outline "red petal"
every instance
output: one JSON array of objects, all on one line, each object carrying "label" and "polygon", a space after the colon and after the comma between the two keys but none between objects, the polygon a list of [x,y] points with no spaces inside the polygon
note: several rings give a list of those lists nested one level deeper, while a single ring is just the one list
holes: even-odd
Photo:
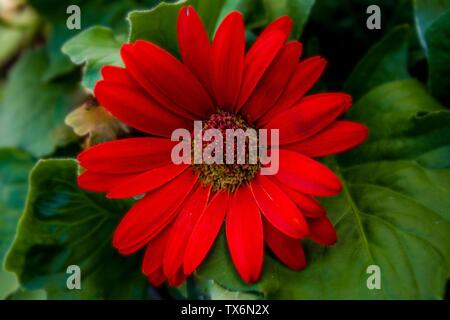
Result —
[{"label": "red petal", "polygon": [[157,235],[162,229],[168,225],[178,212],[178,209],[188,195],[197,180],[197,175],[196,177],[189,169],[169,183],[158,189],[148,194],[140,200],[132,207],[121,221],[115,232],[113,239],[113,245],[121,252],[129,252],[130,248],[135,250],[144,245]]},{"label": "red petal", "polygon": [[187,277],[183,272],[182,268],[180,268],[176,273],[168,277],[168,281],[171,287],[177,287],[179,286],[185,281]]},{"label": "red petal", "polygon": [[309,238],[314,241],[322,245],[329,246],[334,244],[337,240],[337,235],[335,230],[332,224],[326,216],[315,219],[308,219],[308,223],[310,230],[310,234]]},{"label": "red petal", "polygon": [[281,188],[291,199],[297,206],[300,210],[304,216],[309,217],[317,218],[326,215],[325,209],[321,206],[319,202],[312,197],[299,192],[289,187],[285,186]]},{"label": "red petal", "polygon": [[178,42],[181,55],[184,63],[189,69],[199,80],[212,97],[213,93],[211,79],[211,70],[212,58],[211,45],[206,31],[202,22],[194,8],[191,6],[183,6],[179,13],[177,26]]},{"label": "red petal", "polygon": [[134,45],[123,45],[121,51],[124,62],[131,75],[148,93],[148,94],[162,105],[182,116],[192,119],[199,117],[203,117],[214,110],[209,96],[193,74],[189,71],[187,67],[166,51],[159,47],[147,41],[138,40]]},{"label": "red petal", "polygon": [[339,93],[324,93],[309,96],[303,99],[294,107],[282,113],[269,122],[265,127],[267,129],[280,129],[280,143],[281,145],[299,141],[315,134],[335,121],[337,117],[341,115],[348,107],[351,102],[351,96]]},{"label": "red petal", "polygon": [[308,233],[308,228],[305,220],[295,204],[290,199],[278,186],[273,183],[266,176],[257,176],[250,185],[255,201],[267,220],[275,227],[290,237],[299,239],[305,237]]},{"label": "red petal", "polygon": [[181,128],[192,128],[192,121],[172,113],[164,108],[147,95],[143,93],[139,87],[126,86],[120,83],[104,81],[98,81],[94,89],[95,96],[102,106],[103,106],[116,117],[130,126],[150,134],[166,137],[170,137],[174,129]]},{"label": "red petal", "polygon": [[265,72],[269,67],[282,47],[286,40],[285,35],[281,32],[277,31],[273,31],[258,39],[249,51],[245,58],[245,66],[241,89],[236,110],[239,110],[249,98],[256,86]]},{"label": "red petal", "polygon": [[266,34],[271,32],[274,31],[279,31],[284,33],[286,38],[287,40],[287,38],[291,32],[292,31],[293,23],[292,19],[288,16],[282,16],[271,23],[263,30],[260,36],[261,37],[265,36]]},{"label": "red petal", "polygon": [[171,163],[171,151],[174,145],[179,142],[174,142],[168,139],[160,138],[129,138],[102,143],[85,150],[78,155],[77,159],[82,167],[95,172],[114,173],[125,173],[140,172],[166,165]]},{"label": "red petal", "polygon": [[245,66],[243,82],[238,102],[238,110],[242,107],[251,95],[257,84],[265,72],[269,67],[287,39],[292,29],[293,24],[292,19],[287,16],[285,16],[278,19],[265,28],[249,50],[245,58]]},{"label": "red petal", "polygon": [[186,249],[184,257],[184,270],[185,274],[191,274],[200,264],[206,256],[218,234],[225,217],[225,215],[228,209],[229,200],[229,196],[228,192],[219,192],[214,196],[206,209],[200,217],[193,229],[188,243]]},{"label": "red petal", "polygon": [[301,54],[302,48],[301,44],[296,41],[286,44],[282,49],[264,75],[251,96],[244,106],[242,110],[248,121],[252,123],[266,113],[274,104],[282,94],[288,82],[294,71],[295,66]]},{"label": "red petal", "polygon": [[142,271],[145,275],[149,275],[155,272],[160,268],[162,268],[164,254],[166,246],[167,241],[169,237],[170,231],[170,227],[168,226],[161,232],[152,240],[148,243],[144,256],[142,266]]},{"label": "red petal", "polygon": [[289,237],[275,228],[268,222],[264,220],[264,237],[267,244],[273,253],[286,265],[290,268],[297,271],[302,269],[306,267],[306,260],[304,252],[301,244],[299,240]]},{"label": "red petal", "polygon": [[213,86],[218,106],[227,110],[233,110],[235,104],[237,100],[240,90],[244,67],[245,38],[244,25],[242,15],[238,12],[233,12],[226,16],[217,31],[212,45],[213,81]]},{"label": "red petal", "polygon": [[143,71],[140,62],[136,61],[135,53],[136,49],[134,45],[130,44],[124,44],[121,48],[121,56],[132,79],[146,94],[155,104],[166,110],[191,120],[195,119],[197,117],[190,112],[176,105],[172,99],[163,94],[154,82],[149,79]]},{"label": "red petal", "polygon": [[112,174],[96,173],[89,171],[85,171],[77,178],[78,186],[84,189],[95,192],[107,192],[114,188],[116,185],[131,179],[137,175],[135,174]]},{"label": "red petal", "polygon": [[293,188],[300,192],[318,196],[332,196],[338,194],[341,189],[341,184],[338,178],[332,171],[322,164],[316,161],[294,152],[286,150],[280,150],[279,154],[280,160],[279,171],[275,177],[280,181],[288,186]]},{"label": "red petal", "polygon": [[364,142],[368,136],[368,128],[365,126],[355,122],[347,121],[336,121],[336,122],[323,130],[307,139],[301,141],[297,143],[286,145],[285,148],[298,152],[310,157],[320,157],[334,154],[348,150]]},{"label": "red petal", "polygon": [[142,64],[141,67],[147,77],[159,88],[160,92],[168,97],[180,107],[198,116],[204,116],[214,111],[214,107],[207,93],[203,87],[185,65],[169,53],[163,49],[150,42],[139,40],[135,44],[136,49],[135,54],[136,60]]},{"label": "red petal", "polygon": [[253,198],[250,188],[246,185],[236,190],[231,201],[230,209],[227,214],[226,223],[226,236],[231,256],[235,266],[242,279],[248,283],[253,283],[258,280],[261,272],[263,260],[263,230],[261,218],[258,208]]},{"label": "red petal", "polygon": [[117,198],[128,198],[149,192],[165,184],[183,172],[190,165],[176,165],[172,164],[167,166],[159,167],[138,175],[121,183],[119,183],[112,189],[108,192],[107,197],[112,199]]},{"label": "red petal", "polygon": [[296,103],[310,90],[320,77],[326,66],[326,61],[320,57],[313,57],[300,62],[297,66],[294,74],[290,80],[288,85],[281,98],[265,116],[258,121],[258,124],[262,125],[267,123],[276,115],[290,108]]},{"label": "red petal", "polygon": [[[104,66],[101,71],[104,81],[108,83],[113,83],[117,85],[119,84],[132,90],[147,98],[154,107],[152,108],[162,109],[162,111],[178,118],[177,114],[173,115],[171,114],[174,112],[170,112],[170,107],[167,111],[168,106],[166,104],[158,102],[158,100],[148,95],[144,88],[131,76],[130,71],[124,68],[113,66]],[[131,59],[130,51],[132,46],[127,44],[123,46],[121,50],[122,54]],[[193,114],[186,112],[177,112],[187,119],[194,119]],[[174,105],[170,99],[162,100],[173,106],[176,111],[179,111],[177,106]],[[132,66],[135,65],[131,62]]]},{"label": "red petal", "polygon": [[157,287],[163,284],[163,283],[166,279],[166,278],[163,272],[162,267],[161,267],[149,275],[148,276],[148,280],[152,285]]},{"label": "red petal", "polygon": [[101,74],[104,80],[108,82],[111,82],[124,85],[125,86],[131,87],[136,86],[136,90],[140,86],[134,81],[128,73],[126,69],[120,67],[105,65],[107,66],[103,66],[101,70]]},{"label": "red petal", "polygon": [[210,189],[199,186],[186,202],[176,220],[172,229],[166,248],[163,265],[164,273],[170,278],[177,273],[177,271],[182,267],[185,250],[193,228],[198,220],[198,219],[205,209],[209,197]]}]

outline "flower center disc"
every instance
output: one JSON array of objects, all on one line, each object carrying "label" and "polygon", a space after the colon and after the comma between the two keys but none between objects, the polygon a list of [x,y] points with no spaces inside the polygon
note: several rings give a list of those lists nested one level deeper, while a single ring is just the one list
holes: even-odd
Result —
[{"label": "flower center disc", "polygon": [[[231,129],[236,130],[241,129],[245,132],[249,129],[254,129],[238,114],[233,114],[225,111],[221,111],[212,115],[207,121],[203,122],[202,137],[207,129],[216,129],[221,132],[223,140],[223,164],[217,163],[208,164],[204,163],[200,164],[193,164],[194,169],[199,175],[199,179],[203,184],[212,186],[213,191],[217,191],[227,189],[230,191],[234,191],[240,186],[252,180],[260,169],[260,163],[251,164],[249,160],[249,137],[245,137],[245,164],[239,164],[237,160],[238,150],[236,141],[232,141],[234,150],[234,159],[233,164],[226,163],[226,159],[227,153],[225,144],[231,143],[226,138],[226,133],[227,129]],[[203,142],[203,150],[210,144],[214,142],[214,140],[210,142]],[[256,140],[254,145],[257,145],[257,137]]]}]

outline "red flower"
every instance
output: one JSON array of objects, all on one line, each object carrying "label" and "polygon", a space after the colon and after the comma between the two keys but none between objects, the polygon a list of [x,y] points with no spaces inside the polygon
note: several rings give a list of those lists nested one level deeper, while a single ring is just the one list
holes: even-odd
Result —
[{"label": "red flower", "polygon": [[[121,54],[126,68],[106,66],[102,69],[103,80],[98,82],[94,91],[99,102],[119,120],[151,136],[118,140],[97,145],[81,153],[77,159],[85,171],[78,179],[80,187],[97,192],[107,192],[108,198],[126,198],[145,194],[122,219],[114,235],[113,244],[122,254],[130,254],[146,246],[146,250],[142,268],[151,283],[158,285],[167,279],[171,285],[177,286],[198,267],[209,251],[224,222],[229,251],[239,274],[247,283],[258,281],[263,263],[264,242],[283,263],[295,270],[304,269],[306,262],[300,239],[307,237],[323,245],[332,245],[336,240],[336,232],[314,196],[332,196],[340,193],[341,185],[338,178],[327,167],[311,159],[344,151],[362,143],[367,137],[367,128],[357,123],[337,119],[351,107],[351,97],[342,93],[324,93],[303,97],[323,72],[326,62],[321,57],[313,57],[298,63],[303,46],[297,41],[286,42],[292,26],[291,18],[283,17],[268,25],[246,54],[243,19],[240,13],[232,12],[222,22],[211,45],[201,21],[192,7],[182,7],[178,20],[178,39],[182,62],[154,44],[144,41],[122,45]],[[274,176],[259,175],[260,165],[176,165],[171,162],[171,149],[177,143],[170,140],[173,130],[179,128],[192,129],[194,120],[205,120],[206,126],[218,128],[275,128],[280,130],[279,172]]]}]

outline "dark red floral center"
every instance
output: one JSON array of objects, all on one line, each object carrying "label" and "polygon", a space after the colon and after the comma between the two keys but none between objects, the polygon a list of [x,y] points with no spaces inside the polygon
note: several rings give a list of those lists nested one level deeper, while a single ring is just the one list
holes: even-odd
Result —
[{"label": "dark red floral center", "polygon": [[[251,181],[260,170],[260,165],[259,161],[252,164],[249,158],[249,152],[256,152],[252,146],[257,146],[258,141],[257,136],[246,135],[245,140],[245,163],[242,164],[238,163],[238,149],[239,145],[233,136],[233,153],[230,158],[234,155],[232,164],[227,163],[227,150],[226,146],[227,140],[227,129],[231,129],[236,133],[239,129],[246,133],[248,129],[253,129],[240,114],[235,114],[224,111],[220,111],[210,116],[209,119],[203,122],[202,135],[209,129],[217,129],[221,133],[223,141],[223,153],[221,156],[223,163],[218,163],[208,164],[204,163],[200,164],[193,164],[194,169],[199,175],[199,179],[203,184],[212,186],[214,191],[222,190],[226,189],[230,191],[234,191],[240,186]],[[209,142],[203,142],[203,149],[215,141],[214,138]]]}]

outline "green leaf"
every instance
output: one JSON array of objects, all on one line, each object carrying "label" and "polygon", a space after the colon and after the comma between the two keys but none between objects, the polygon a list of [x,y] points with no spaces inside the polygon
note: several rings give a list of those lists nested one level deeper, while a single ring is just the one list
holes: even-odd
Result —
[{"label": "green leaf", "polygon": [[[404,80],[390,83],[376,88],[360,99],[350,112],[350,118],[362,122],[370,128],[370,139],[356,150],[343,154],[340,158],[350,165],[354,165],[365,162],[389,160],[417,159],[425,153],[442,148],[447,148],[450,141],[449,127],[450,123],[450,113],[428,94],[423,86],[415,80]],[[446,157],[435,160],[444,161]],[[435,167],[442,167],[436,162]]]},{"label": "green leaf", "polygon": [[279,0],[275,1],[271,0],[263,0],[264,5],[269,22],[272,21],[281,16],[286,15],[290,16],[294,22],[293,35],[292,33],[293,38],[298,39],[300,36],[307,21],[312,8],[316,0]]},{"label": "green leaf", "polygon": [[426,34],[428,27],[430,27],[433,22],[447,10],[450,8],[450,0],[435,0],[431,1],[427,0],[414,0],[415,20],[418,36],[421,44],[424,49],[426,55],[428,56],[428,45],[426,39]]},{"label": "green leaf", "polygon": [[429,59],[428,58],[429,66],[429,84],[432,94],[441,99],[446,105],[450,105],[450,92],[449,94],[450,83],[450,10],[447,10],[446,13],[441,16],[430,25],[425,34],[426,41],[428,45]]},{"label": "green leaf", "polygon": [[120,48],[121,44],[114,36],[111,29],[103,27],[93,27],[79,34],[66,42],[62,48],[63,53],[67,54],[73,63],[78,64],[86,63],[85,72],[83,79],[83,85],[92,90],[97,80],[100,79],[100,70],[103,65],[114,65],[121,66],[122,64],[120,57]]},{"label": "green leaf", "polygon": [[[253,286],[245,285],[235,273],[223,236],[218,241],[198,274],[201,280],[210,279],[229,290],[238,291],[261,292],[266,298],[283,299],[438,299],[443,298],[446,281],[450,274],[450,113],[431,98],[416,80],[403,80],[385,84],[372,90],[357,103],[350,114],[350,118],[368,125],[370,129],[370,138],[364,145],[340,157],[327,159],[327,164],[342,178],[343,190],[339,197],[327,198],[323,202],[338,234],[338,243],[330,248],[323,248],[308,241],[304,241],[308,264],[307,268],[300,272],[290,271],[267,254],[261,281]],[[369,265],[378,265],[381,270],[381,290],[369,290],[366,286],[369,275],[366,271]]]},{"label": "green leaf", "polygon": [[170,4],[163,2],[158,5],[153,9],[141,11],[133,11],[129,13],[128,18],[130,25],[129,42],[133,42],[139,39],[147,40],[156,44],[173,53],[178,52],[176,41],[176,25],[174,25],[178,14],[178,11],[184,3],[184,0],[175,4]]},{"label": "green leaf", "polygon": [[361,61],[357,65],[344,86],[345,91],[351,93],[356,100],[371,89],[379,85],[392,81],[405,79],[410,77],[408,71],[408,43],[410,32],[409,26],[401,26],[394,29],[375,45],[371,48]]},{"label": "green leaf", "polygon": [[[7,269],[16,273],[22,285],[27,289],[45,289],[49,299],[122,299],[142,298],[146,296],[147,281],[140,271],[140,256],[123,257],[111,246],[111,239],[116,225],[131,203],[124,201],[112,201],[105,199],[104,194],[95,194],[83,191],[77,186],[76,179],[78,167],[75,160],[41,160],[31,172],[30,181],[30,188],[24,213],[20,221],[16,238],[6,259]],[[81,270],[81,290],[69,290],[66,285],[67,277],[66,270],[69,265],[78,265]]]},{"label": "green leaf", "polygon": [[24,54],[18,62],[14,65],[5,88],[2,104],[0,106],[0,147],[19,147],[29,152],[36,157],[52,153],[57,146],[67,143],[69,138],[70,129],[64,125],[64,118],[74,103],[73,99],[79,87],[74,83],[73,79],[58,80],[57,82],[43,82],[42,75],[48,68],[48,57],[43,49],[38,50],[31,50]]},{"label": "green leaf", "polygon": [[0,299],[3,299],[18,288],[18,283],[16,277],[13,273],[3,271],[3,260],[14,238],[16,230],[17,223],[23,207],[27,190],[27,184],[28,174],[33,164],[32,158],[25,153],[14,149],[0,149],[0,243]]}]

